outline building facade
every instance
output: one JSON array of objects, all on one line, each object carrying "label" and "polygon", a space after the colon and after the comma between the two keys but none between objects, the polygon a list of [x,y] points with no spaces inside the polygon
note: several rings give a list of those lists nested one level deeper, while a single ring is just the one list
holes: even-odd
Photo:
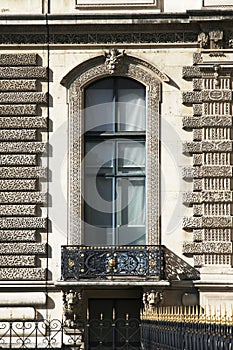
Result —
[{"label": "building facade", "polygon": [[77,326],[77,321],[119,318],[140,318],[140,309],[158,306],[186,306],[215,307],[218,313],[223,306],[229,310],[233,302],[232,263],[232,93],[233,44],[232,17],[233,2],[229,0],[198,0],[194,2],[163,0],[59,0],[5,0],[0,7],[0,216],[0,318],[7,320],[64,320],[65,334],[73,337],[78,327],[81,334],[77,342],[84,349],[94,349],[95,337]]}]

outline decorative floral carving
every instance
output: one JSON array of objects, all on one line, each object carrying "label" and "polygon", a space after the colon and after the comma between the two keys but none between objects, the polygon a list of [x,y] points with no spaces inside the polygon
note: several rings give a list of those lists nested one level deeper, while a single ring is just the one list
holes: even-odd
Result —
[{"label": "decorative floral carving", "polygon": [[202,32],[198,34],[198,38],[197,41],[201,49],[202,48],[206,48],[208,43],[209,38],[208,34],[207,34],[203,32]]},{"label": "decorative floral carving", "polygon": [[124,50],[121,52],[118,50],[114,48],[104,53],[105,59],[105,63],[108,69],[110,74],[113,74],[117,70],[122,69],[123,63],[123,59],[125,54],[125,50]]},{"label": "decorative floral carving", "polygon": [[213,30],[209,32],[210,45],[210,49],[222,49],[223,47],[223,31],[221,30]]}]

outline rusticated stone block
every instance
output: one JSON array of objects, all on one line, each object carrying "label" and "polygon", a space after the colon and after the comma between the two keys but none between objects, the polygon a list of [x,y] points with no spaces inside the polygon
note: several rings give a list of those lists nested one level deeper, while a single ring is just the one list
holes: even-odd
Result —
[{"label": "rusticated stone block", "polygon": [[1,180],[0,178],[0,191],[35,191],[37,188],[37,180],[33,179],[15,180]]},{"label": "rusticated stone block", "polygon": [[32,217],[11,217],[7,218],[0,218],[0,227],[3,229],[46,229],[47,225],[47,221],[46,218]]},{"label": "rusticated stone block", "polygon": [[214,141],[189,142],[185,142],[183,145],[183,152],[186,153],[194,153],[213,152],[232,152],[232,141],[212,140]]},{"label": "rusticated stone block", "polygon": [[194,204],[193,207],[193,215],[196,216],[201,216],[203,215],[203,211],[204,209],[202,204]]},{"label": "rusticated stone block", "polygon": [[47,144],[42,142],[0,142],[0,153],[42,153],[46,151]]},{"label": "rusticated stone block", "polygon": [[189,229],[208,228],[225,228],[232,227],[232,217],[216,217],[212,216],[210,217],[194,217],[196,218],[184,217],[183,220],[183,228],[185,229]]},{"label": "rusticated stone block", "polygon": [[0,192],[0,203],[46,203],[47,194],[46,193],[38,192]]},{"label": "rusticated stone block", "polygon": [[198,166],[202,165],[203,161],[203,155],[201,154],[194,154],[193,157],[193,165],[195,166],[199,165]]},{"label": "rusticated stone block", "polygon": [[187,192],[183,194],[183,202],[186,203],[192,204],[193,203],[220,203],[218,202],[225,203],[231,203],[233,199],[233,196],[231,191],[206,191],[202,192]]},{"label": "rusticated stone block", "polygon": [[202,101],[202,93],[198,91],[185,91],[187,92],[183,92],[182,95],[183,103],[186,104],[201,103]]},{"label": "rusticated stone block", "polygon": [[196,66],[184,66],[182,72],[183,78],[188,79],[196,78],[200,78],[202,77],[202,73],[201,72],[200,67]]},{"label": "rusticated stone block", "polygon": [[201,64],[203,61],[202,53],[200,52],[194,52],[193,55],[193,63],[194,65],[199,64]]},{"label": "rusticated stone block", "polygon": [[33,66],[37,65],[38,55],[35,53],[18,53],[16,54],[0,54],[0,66]]},{"label": "rusticated stone block", "polygon": [[193,90],[197,90],[198,91],[202,90],[203,86],[203,79],[198,79],[194,78],[193,81]]},{"label": "rusticated stone block", "polygon": [[201,129],[193,129],[193,140],[196,141],[202,141],[203,134],[203,130]]},{"label": "rusticated stone block", "polygon": [[34,66],[36,67],[0,67],[0,79],[24,79],[26,78],[31,79],[35,78],[42,79],[46,79],[47,77],[47,69],[48,68],[44,67]]},{"label": "rusticated stone block", "polygon": [[0,167],[0,178],[5,178],[9,179],[14,178],[28,179],[33,178],[37,178],[41,177],[42,178],[46,178],[46,169],[42,167]]},{"label": "rusticated stone block", "polygon": [[47,101],[47,93],[37,92],[4,92],[0,93],[0,103],[3,104],[18,104],[27,103],[34,104],[32,103],[40,104],[44,103],[44,105]]},{"label": "rusticated stone block", "polygon": [[204,233],[202,229],[198,229],[200,230],[193,230],[193,241],[196,242],[200,242],[204,240]]},{"label": "rusticated stone block", "polygon": [[36,260],[35,256],[29,255],[3,255],[5,256],[0,256],[0,267],[17,267],[15,266],[24,267],[35,267],[36,265]]},{"label": "rusticated stone block", "polygon": [[182,170],[182,177],[184,178],[188,178],[186,179],[190,178],[193,178],[194,168],[190,167],[183,167]]},{"label": "rusticated stone block", "polygon": [[202,115],[203,111],[203,105],[201,104],[193,104],[193,114],[196,115]]},{"label": "rusticated stone block", "polygon": [[36,205],[0,205],[0,216],[35,216],[36,214]]},{"label": "rusticated stone block", "polygon": [[47,249],[46,248],[46,244],[40,243],[28,243],[21,242],[17,243],[1,243],[0,246],[0,254],[44,254],[42,255],[46,254]]},{"label": "rusticated stone block", "polygon": [[28,80],[18,79],[16,80],[10,79],[6,80],[0,80],[0,91],[37,91],[37,83],[35,79],[33,80]]},{"label": "rusticated stone block", "polygon": [[36,165],[37,163],[37,156],[35,155],[4,155],[0,154],[0,165]]},{"label": "rusticated stone block", "polygon": [[48,124],[48,121],[46,117],[42,117],[36,116],[34,117],[0,117],[0,129],[3,128],[23,128],[28,129],[32,128],[39,129],[46,129]]},{"label": "rusticated stone block", "polygon": [[36,230],[0,230],[0,242],[35,242],[36,240]]},{"label": "rusticated stone block", "polygon": [[231,242],[203,242],[199,243],[193,242],[184,242],[183,247],[183,253],[188,255],[191,254],[207,254],[205,253],[212,254],[231,254],[232,252],[232,246]]},{"label": "rusticated stone block", "polygon": [[204,264],[204,257],[201,255],[193,255],[194,266],[197,267],[202,267]]},{"label": "rusticated stone block", "polygon": [[37,105],[35,104],[25,104],[23,105],[0,105],[0,115],[22,115],[37,115]]},{"label": "rusticated stone block", "polygon": [[[23,141],[32,140],[36,140],[37,135],[37,131],[34,129],[20,130],[14,129],[8,130],[10,129],[0,129],[0,140],[25,140]],[[0,118],[0,122],[1,124],[1,120]]]},{"label": "rusticated stone block", "polygon": [[203,188],[203,179],[193,179],[193,190],[196,191],[201,191]]},{"label": "rusticated stone block", "polygon": [[0,268],[0,280],[17,280],[21,281],[30,280],[35,281],[42,280],[46,280],[46,271],[45,269],[37,268],[28,268],[24,267],[26,268]]},{"label": "rusticated stone block", "polygon": [[223,177],[227,178],[227,177],[231,178],[232,176],[232,166],[216,166],[212,165],[214,166],[208,166],[194,167],[193,170],[193,176],[194,178],[211,177]]}]

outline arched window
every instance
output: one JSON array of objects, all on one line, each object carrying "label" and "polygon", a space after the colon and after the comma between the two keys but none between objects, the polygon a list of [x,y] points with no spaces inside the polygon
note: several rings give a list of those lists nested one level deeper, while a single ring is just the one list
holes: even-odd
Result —
[{"label": "arched window", "polygon": [[145,212],[146,210],[145,179],[146,154],[145,150],[146,126],[146,106],[145,99],[146,89],[142,84],[132,79],[120,77],[112,77],[99,80],[86,87],[85,91],[84,136],[85,151],[84,166],[84,241],[85,245],[115,245],[146,244]]}]

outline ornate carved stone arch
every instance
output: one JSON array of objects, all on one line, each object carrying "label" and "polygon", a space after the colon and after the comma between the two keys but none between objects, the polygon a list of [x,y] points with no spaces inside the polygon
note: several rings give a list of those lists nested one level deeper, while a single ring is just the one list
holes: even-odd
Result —
[{"label": "ornate carved stone arch", "polygon": [[116,76],[122,76],[131,78],[136,80],[143,84],[146,88],[147,96],[147,129],[146,127],[147,159],[146,173],[147,179],[147,216],[146,220],[147,224],[147,244],[159,244],[159,218],[160,214],[159,205],[159,123],[160,116],[159,113],[160,93],[161,81],[168,81],[168,78],[154,66],[138,58],[123,54],[120,63],[111,70],[104,55],[87,61],[81,64],[75,68],[60,82],[69,89],[69,172],[69,244],[82,244],[83,241],[82,236],[83,232],[82,227],[82,169],[83,147],[82,141],[83,129],[82,121],[83,121],[84,88],[92,82],[105,77]]}]

